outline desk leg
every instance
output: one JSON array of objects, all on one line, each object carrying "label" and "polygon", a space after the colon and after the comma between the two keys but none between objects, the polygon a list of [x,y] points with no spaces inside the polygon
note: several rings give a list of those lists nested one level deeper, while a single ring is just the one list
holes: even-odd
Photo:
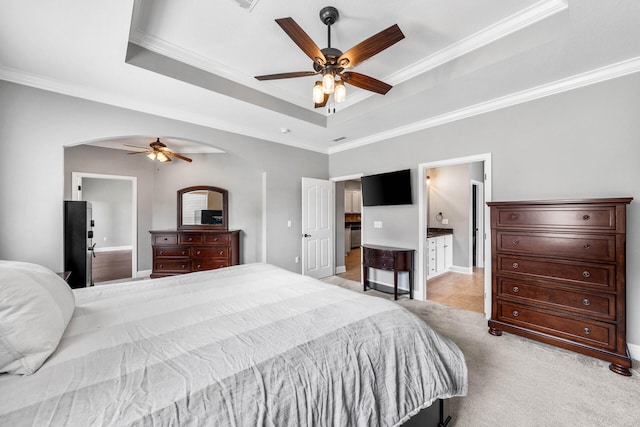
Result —
[{"label": "desk leg", "polygon": [[367,266],[363,266],[363,292],[367,290],[368,276],[368,268]]},{"label": "desk leg", "polygon": [[397,300],[398,298],[398,292],[397,294],[398,288],[398,271],[396,270],[394,270],[394,299]]},{"label": "desk leg", "polygon": [[410,299],[413,299],[413,270],[409,270],[409,293]]}]

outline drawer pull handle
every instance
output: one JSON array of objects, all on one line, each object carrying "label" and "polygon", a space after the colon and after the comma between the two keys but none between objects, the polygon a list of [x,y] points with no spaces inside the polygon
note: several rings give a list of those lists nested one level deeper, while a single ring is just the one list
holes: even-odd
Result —
[{"label": "drawer pull handle", "polygon": [[519,265],[517,262],[514,262],[512,265],[513,268],[516,269],[520,266]]},{"label": "drawer pull handle", "polygon": [[160,251],[160,255],[164,255],[164,251]]},{"label": "drawer pull handle", "polygon": [[515,213],[511,215],[511,219],[517,219],[519,218],[519,214],[515,214]]},{"label": "drawer pull handle", "polygon": [[512,241],[513,246],[514,245],[518,245],[519,241],[516,239]]},{"label": "drawer pull handle", "polygon": [[520,316],[519,315],[519,312],[516,310],[513,311],[513,316],[516,317]]},{"label": "drawer pull handle", "polygon": [[198,250],[196,253],[198,255],[202,254],[200,253],[202,252]]},{"label": "drawer pull handle", "polygon": [[164,237],[163,240],[166,241],[169,239],[166,237]]},{"label": "drawer pull handle", "polygon": [[186,267],[184,264],[180,267],[183,269]]},{"label": "drawer pull handle", "polygon": [[217,241],[218,241],[218,237],[216,237],[212,240]]},{"label": "drawer pull handle", "polygon": [[588,271],[585,271],[584,270],[583,275],[585,278],[589,278],[591,275]]},{"label": "drawer pull handle", "polygon": [[159,269],[163,269],[164,268],[163,264],[160,264],[159,267]]},{"label": "drawer pull handle", "polygon": [[201,265],[197,265],[197,266],[198,271],[201,267]]},{"label": "drawer pull handle", "polygon": [[590,330],[589,328],[584,328],[583,330],[585,334],[589,335],[591,331]]},{"label": "drawer pull handle", "polygon": [[185,255],[186,253],[187,252],[183,250],[182,253],[182,255]]},{"label": "drawer pull handle", "polygon": [[513,286],[513,291],[514,293],[518,293],[519,291],[519,287],[515,286],[514,288]]},{"label": "drawer pull handle", "polygon": [[586,214],[582,216],[583,220],[589,220],[591,218],[590,215]]},{"label": "drawer pull handle", "polygon": [[589,306],[591,303],[589,299],[585,298],[584,300],[583,298],[583,303],[585,306]]},{"label": "drawer pull handle", "polygon": [[190,236],[188,240],[191,241],[194,239],[191,237]]},{"label": "drawer pull handle", "polygon": [[583,247],[585,249],[589,249],[591,247],[590,244],[586,243],[588,244],[584,244]]},{"label": "drawer pull handle", "polygon": [[225,254],[223,253],[225,252],[221,250],[219,253],[221,255]]}]

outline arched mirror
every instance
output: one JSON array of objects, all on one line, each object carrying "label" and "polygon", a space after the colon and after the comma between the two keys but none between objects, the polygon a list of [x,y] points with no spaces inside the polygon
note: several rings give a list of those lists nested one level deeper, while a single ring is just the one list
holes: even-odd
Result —
[{"label": "arched mirror", "polygon": [[207,186],[194,186],[178,190],[177,195],[177,205],[178,229],[186,230],[191,229],[228,229],[228,212],[227,208],[228,198],[228,194],[227,190],[215,187]]}]

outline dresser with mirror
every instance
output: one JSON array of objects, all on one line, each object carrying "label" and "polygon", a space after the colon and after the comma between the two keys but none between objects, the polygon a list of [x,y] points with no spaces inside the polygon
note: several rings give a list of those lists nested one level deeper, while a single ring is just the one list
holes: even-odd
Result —
[{"label": "dresser with mirror", "polygon": [[240,264],[239,241],[240,230],[228,230],[228,191],[220,188],[209,186],[194,186],[177,190],[177,230],[154,230],[150,231],[152,238],[152,250],[153,262],[151,278],[165,277],[199,271],[210,270]]}]

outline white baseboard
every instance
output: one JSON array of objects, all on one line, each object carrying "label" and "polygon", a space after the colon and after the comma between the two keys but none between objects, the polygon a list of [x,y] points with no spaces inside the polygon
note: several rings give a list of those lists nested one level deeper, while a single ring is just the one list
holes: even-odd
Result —
[{"label": "white baseboard", "polygon": [[640,345],[627,343],[630,355],[633,360],[640,361]]},{"label": "white baseboard", "polygon": [[448,271],[465,274],[469,274],[469,275],[473,274],[473,268],[471,267],[465,267],[457,266],[453,265],[455,266],[450,267]]},{"label": "white baseboard", "polygon": [[344,266],[336,266],[335,270],[335,274],[339,274],[347,272],[346,271],[346,266],[342,265]]},{"label": "white baseboard", "polygon": [[145,270],[141,271],[137,271],[136,274],[136,278],[149,278],[149,277],[152,272],[152,270]]}]

